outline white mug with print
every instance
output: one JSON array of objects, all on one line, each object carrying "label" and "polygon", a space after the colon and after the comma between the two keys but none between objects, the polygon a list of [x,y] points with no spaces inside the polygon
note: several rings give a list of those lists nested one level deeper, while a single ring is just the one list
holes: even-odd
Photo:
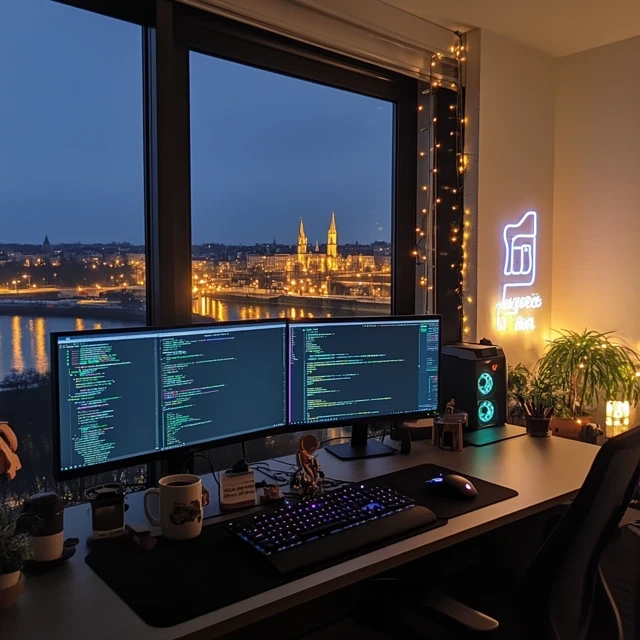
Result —
[{"label": "white mug with print", "polygon": [[[144,509],[146,517],[152,525],[161,527],[163,535],[169,539],[182,540],[194,538],[201,534],[204,508],[209,502],[209,495],[199,476],[191,474],[177,474],[161,478],[158,483],[159,487],[146,490],[144,497]],[[158,516],[153,515],[149,508],[149,500],[152,495],[157,495],[159,502]]]}]

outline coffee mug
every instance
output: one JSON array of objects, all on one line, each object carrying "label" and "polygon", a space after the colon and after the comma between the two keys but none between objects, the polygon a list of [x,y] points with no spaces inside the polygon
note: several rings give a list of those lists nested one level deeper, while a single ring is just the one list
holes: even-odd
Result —
[{"label": "coffee mug", "polygon": [[[144,509],[146,517],[152,525],[161,527],[163,536],[171,539],[180,540],[195,538],[201,533],[204,507],[209,503],[209,493],[203,486],[199,476],[190,474],[177,474],[161,478],[158,482],[159,488],[151,488],[146,491],[144,497]],[[154,516],[149,509],[149,498],[153,495],[158,495],[159,501],[159,517]]]}]

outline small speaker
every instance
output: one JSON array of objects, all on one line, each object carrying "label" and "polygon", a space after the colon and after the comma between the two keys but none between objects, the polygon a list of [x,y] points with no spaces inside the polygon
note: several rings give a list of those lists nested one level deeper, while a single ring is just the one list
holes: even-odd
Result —
[{"label": "small speaker", "polygon": [[469,429],[477,429],[485,427],[505,425],[507,415],[507,366],[503,350],[497,346],[483,344],[461,343],[455,343],[442,346],[441,369],[442,399],[445,404],[454,398],[456,411],[464,411],[468,413]]}]

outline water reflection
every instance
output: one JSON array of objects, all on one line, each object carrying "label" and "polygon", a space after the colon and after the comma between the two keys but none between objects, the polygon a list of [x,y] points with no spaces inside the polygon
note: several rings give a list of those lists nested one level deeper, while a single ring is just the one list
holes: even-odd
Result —
[{"label": "water reflection", "polygon": [[25,368],[22,344],[22,340],[23,334],[20,316],[13,316],[12,321],[12,353],[11,368],[21,371]]},{"label": "water reflection", "polygon": [[51,332],[71,331],[79,328],[88,329],[107,329],[134,326],[138,323],[128,321],[108,320],[102,321],[76,318],[36,316],[31,317],[11,316],[0,315],[0,379],[4,378],[14,369],[20,372],[31,368],[44,375],[50,368],[49,349],[49,336]]},{"label": "water reflection", "polygon": [[194,311],[199,313],[200,315],[212,317],[219,321],[223,322],[229,320],[229,312],[228,305],[225,303],[209,297],[201,297],[199,300],[199,308],[197,302],[194,303]]},{"label": "water reflection", "polygon": [[35,367],[38,373],[45,374],[49,368],[49,364],[46,343],[46,330],[44,318],[40,317],[32,321],[34,326],[31,330],[32,337],[34,344],[32,347],[32,352],[34,353]]},{"label": "water reflection", "polygon": [[268,309],[265,309],[258,306],[242,306],[240,309],[240,320],[257,319],[267,319],[271,317],[271,315]]}]

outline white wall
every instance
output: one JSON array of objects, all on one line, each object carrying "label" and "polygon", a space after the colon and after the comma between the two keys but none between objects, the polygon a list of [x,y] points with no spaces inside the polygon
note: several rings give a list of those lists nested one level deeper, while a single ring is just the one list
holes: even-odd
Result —
[{"label": "white wall", "polygon": [[[531,364],[540,356],[551,325],[551,292],[554,135],[554,88],[553,59],[545,54],[485,30],[469,33],[469,75],[467,86],[479,85],[479,106],[473,111],[474,100],[469,95],[467,101],[470,133],[477,126],[477,148],[468,150],[472,154],[470,172],[477,171],[477,213],[471,233],[477,237],[476,291],[473,302],[477,319],[477,338],[487,337],[504,348],[509,362],[514,364],[520,361]],[[535,285],[529,289],[523,289],[521,295],[536,293],[542,296],[543,306],[533,312],[537,329],[530,332],[499,332],[496,328],[496,305],[500,298],[503,282],[504,252],[502,234],[504,225],[516,222],[530,209],[538,212],[537,276]],[[475,194],[465,194],[469,199],[467,206],[475,207]],[[480,66],[472,63],[478,59],[479,47]],[[479,79],[472,76],[479,72]]]},{"label": "white wall", "polygon": [[640,86],[638,80],[638,64],[640,60],[640,37],[559,59],[556,63],[556,130],[553,244],[553,290],[552,323],[553,328],[609,330],[619,331],[635,349],[640,349],[640,297],[637,292],[640,269]]}]

